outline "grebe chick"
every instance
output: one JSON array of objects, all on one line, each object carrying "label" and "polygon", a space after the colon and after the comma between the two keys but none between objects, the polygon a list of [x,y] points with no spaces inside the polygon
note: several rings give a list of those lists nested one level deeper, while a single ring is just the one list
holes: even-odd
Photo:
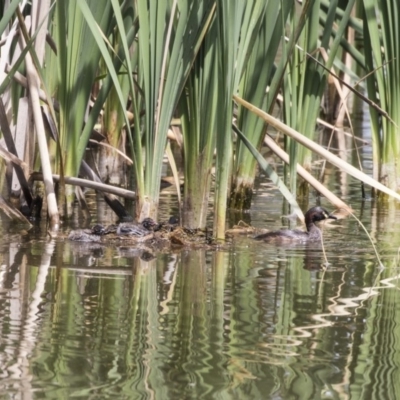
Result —
[{"label": "grebe chick", "polygon": [[68,239],[73,241],[88,242],[100,242],[101,240],[101,236],[105,234],[105,230],[103,226],[98,224],[94,226],[90,229],[83,229],[73,230],[69,233],[68,238]]},{"label": "grebe chick", "polygon": [[118,225],[116,232],[117,235],[128,235],[133,236],[138,238],[147,236],[153,232],[159,225],[150,218],[146,218],[140,223],[122,223]]}]

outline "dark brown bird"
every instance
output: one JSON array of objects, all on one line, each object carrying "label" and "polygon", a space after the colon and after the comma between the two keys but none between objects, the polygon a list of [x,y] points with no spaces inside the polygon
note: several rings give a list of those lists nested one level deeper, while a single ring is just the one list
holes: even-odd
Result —
[{"label": "dark brown bird", "polygon": [[292,230],[286,229],[282,229],[277,231],[273,231],[262,234],[255,237],[256,240],[260,240],[268,242],[298,242],[298,243],[321,240],[321,231],[315,223],[327,219],[338,219],[320,206],[316,206],[307,211],[305,215],[305,222],[307,231],[304,231],[296,229]]},{"label": "dark brown bird", "polygon": [[122,223],[118,225],[116,232],[117,235],[127,235],[140,237],[150,235],[148,234],[152,233],[159,225],[150,218],[146,218],[140,223]]}]

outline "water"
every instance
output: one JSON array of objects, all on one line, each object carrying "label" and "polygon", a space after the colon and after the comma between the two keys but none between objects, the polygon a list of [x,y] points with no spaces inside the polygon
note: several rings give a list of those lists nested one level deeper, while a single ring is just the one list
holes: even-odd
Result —
[{"label": "water", "polygon": [[[355,214],[364,224],[377,248],[383,269],[366,234],[353,218],[340,219],[324,227],[325,254],[320,246],[278,247],[243,237],[235,238],[228,250],[184,250],[142,258],[134,251],[113,246],[86,246],[60,239],[50,241],[44,231],[22,235],[16,226],[9,235],[3,225],[0,304],[0,397],[6,399],[33,398],[38,399],[89,398],[148,399],[291,399],[400,398],[397,382],[400,359],[400,307],[398,259],[400,229],[397,223],[400,212],[395,206],[379,207],[372,200],[360,201],[356,185],[345,200],[352,204]],[[277,228],[281,225],[281,207],[275,196],[266,197],[261,193],[255,199],[254,210],[248,216],[254,226]]]},{"label": "water", "polygon": [[[328,171],[329,187],[353,208],[355,216],[361,220],[370,237],[352,216],[324,225],[324,246],[278,246],[253,241],[250,237],[235,237],[229,247],[212,250],[179,250],[169,253],[141,253],[129,248],[71,243],[62,238],[50,239],[43,224],[27,233],[20,227],[3,223],[0,229],[0,399],[108,399],[400,399],[399,373],[400,355],[400,272],[399,268],[400,210],[396,203],[380,204],[373,198],[362,199],[359,184],[350,178]],[[288,222],[280,217],[285,213],[280,195],[261,179],[250,213],[241,215],[231,214],[232,223],[242,219],[256,227],[277,229]],[[168,216],[177,199],[164,194],[162,217]],[[95,217],[99,223],[110,222],[110,212],[101,204]],[[370,147],[362,155],[364,167],[370,171]],[[311,193],[308,205],[315,205],[316,200]],[[322,198],[322,206],[332,209]],[[78,220],[71,225],[82,225]]]}]

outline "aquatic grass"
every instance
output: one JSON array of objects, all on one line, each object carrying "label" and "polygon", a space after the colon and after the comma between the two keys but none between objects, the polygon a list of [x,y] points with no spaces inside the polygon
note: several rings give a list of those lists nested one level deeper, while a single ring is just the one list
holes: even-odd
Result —
[{"label": "aquatic grass", "polygon": [[[304,13],[305,25],[301,31],[298,43],[306,52],[302,52],[295,46],[292,57],[285,71],[283,82],[284,114],[284,122],[310,139],[314,138],[315,124],[320,111],[322,97],[326,87],[327,77],[327,72],[332,66],[339,49],[341,39],[346,29],[355,0],[349,1],[340,17],[335,10],[339,8],[338,1],[331,1],[327,10],[325,22],[321,28],[319,23],[320,15],[320,0],[304,2],[302,9],[302,16]],[[286,148],[291,160],[289,168],[290,176],[290,189],[295,195],[297,188],[297,181],[296,166],[298,161],[306,170],[311,170],[311,152],[302,146],[298,146],[297,142],[286,138]],[[326,70],[322,68],[307,57],[307,53],[314,53],[320,47],[329,50],[329,56],[325,63]],[[337,25],[335,37],[331,40],[333,25]],[[293,14],[292,21],[294,31],[297,17]],[[285,45],[290,49],[291,43]]]},{"label": "aquatic grass", "polygon": [[[104,32],[101,31],[101,27],[96,22],[96,20],[87,4],[85,3],[79,3],[80,9],[90,31],[91,31],[95,41],[102,56],[108,72],[114,84],[113,89],[114,89],[113,93],[119,100],[121,106],[120,110],[125,110],[125,104],[127,99],[127,95],[125,90],[125,97],[120,83],[116,68],[114,66],[114,61],[109,53],[107,44],[109,47],[110,43],[106,38]],[[121,218],[132,218],[119,202],[113,195],[106,195],[105,193],[104,197],[107,202],[117,214]],[[79,164],[83,166],[83,156],[89,137],[91,130],[85,129],[79,137],[78,150],[81,160]],[[126,112],[122,112],[122,119],[124,120],[129,132],[129,120]],[[114,9],[117,20],[121,20],[119,17],[121,12],[118,8],[119,12]],[[95,122],[93,117],[88,128],[93,127],[92,123]],[[107,86],[108,91],[113,88],[111,86]],[[111,6],[115,7],[115,1],[113,1]],[[131,21],[130,15],[128,13],[128,21]],[[98,179],[97,175],[93,178]],[[89,175],[93,177],[93,173]]]},{"label": "aquatic grass", "polygon": [[207,215],[209,207],[209,200],[212,177],[213,160],[215,148],[216,121],[218,116],[217,110],[218,96],[218,61],[216,53],[215,38],[217,34],[215,18],[215,4],[207,12],[207,23],[203,26],[207,28],[207,33],[203,38],[195,60],[187,80],[185,88],[181,95],[177,110],[180,116],[183,141],[183,167],[184,179],[183,200],[181,210],[183,227],[191,229],[205,228]]},{"label": "aquatic grass", "polygon": [[[98,163],[97,163],[101,176],[109,182],[118,185],[124,185],[126,176],[124,168],[124,159],[120,157],[113,158],[113,149],[122,149],[125,153],[125,129],[126,121],[124,115],[126,111],[122,106],[114,87],[112,87],[105,102],[102,117],[101,132],[107,139],[108,147],[105,146],[99,147]],[[122,95],[124,99],[124,104],[127,104],[129,99],[129,86],[127,74],[120,74],[119,78],[122,91]]]},{"label": "aquatic grass", "polygon": [[[317,68],[310,62],[307,64],[306,52],[300,59],[297,50],[299,38],[308,38],[306,43],[309,48],[314,48],[319,40],[316,19],[319,14],[319,2],[308,1],[304,3],[300,16],[296,17],[289,3],[283,3],[281,9],[279,3],[268,3],[271,7],[275,7],[274,12],[270,9],[266,14],[269,35],[275,27],[271,37],[265,37],[266,44],[273,38],[270,51],[266,51],[266,62],[262,63],[262,48],[260,56],[255,52],[258,64],[264,64],[263,72],[259,74],[256,69],[249,68],[250,61],[247,65],[249,72],[241,87],[244,88],[248,87],[248,92],[241,91],[242,95],[246,93],[251,103],[260,107],[263,101],[262,109],[271,109],[282,79],[291,75],[291,79],[301,78],[301,81],[290,81],[290,87],[296,97],[298,95],[298,107],[294,102],[291,91],[285,94],[287,99],[284,104],[293,116],[293,121],[301,125],[310,124],[303,130],[310,133],[314,131],[315,121],[312,116],[305,118],[301,118],[309,113],[303,109],[312,98],[314,102],[309,107],[317,117],[324,86],[322,82],[318,89],[320,93],[318,99],[313,96],[308,97],[307,90],[315,90],[315,80],[308,70]],[[242,150],[238,141],[235,163],[233,172],[234,176],[230,205],[234,207],[249,206],[251,195],[251,188],[254,177],[254,160],[250,160],[249,154]],[[284,34],[282,28],[290,11],[292,15],[292,25],[291,34],[287,45],[282,47],[282,57],[276,68],[273,63],[275,53],[279,39]],[[251,121],[248,129],[245,130],[253,144],[257,146],[260,144],[264,127],[262,123],[252,120],[243,110],[243,114]],[[290,187],[293,194],[296,195],[296,159],[299,152],[295,143],[291,148],[290,166],[292,179]],[[274,72],[269,90],[265,96],[265,78],[271,79],[268,73],[273,67]],[[325,26],[325,42],[328,42],[330,29],[332,29],[333,21]],[[244,190],[239,189],[243,182],[247,182],[250,189]],[[342,14],[340,29],[345,25],[345,19]],[[242,122],[240,112],[238,120],[240,126]],[[257,82],[255,89],[251,79]],[[233,201],[237,195],[238,202]],[[334,8],[329,12],[332,16]],[[351,7],[346,11],[347,15]]]},{"label": "aquatic grass", "polygon": [[[291,14],[293,5],[287,2],[257,1],[241,2],[224,0],[187,2],[176,0],[161,3],[154,0],[120,4],[117,0],[102,3],[91,1],[85,2],[56,3],[49,28],[55,37],[59,54],[46,54],[46,65],[58,65],[57,73],[37,68],[39,76],[43,76],[43,89],[60,100],[60,114],[52,113],[60,129],[60,144],[62,148],[56,163],[61,175],[77,176],[91,132],[105,103],[106,116],[101,122],[107,124],[109,110],[119,118],[114,132],[127,131],[134,168],[137,199],[135,212],[139,218],[149,215],[156,217],[163,159],[166,148],[166,135],[178,102],[184,132],[184,159],[189,165],[185,171],[185,188],[183,210],[190,208],[190,200],[200,200],[183,224],[193,227],[205,226],[213,152],[216,146],[216,192],[214,207],[216,236],[220,236],[224,230],[227,197],[232,199],[241,182],[251,182],[255,173],[255,160],[242,140],[237,140],[235,149],[231,126],[233,112],[232,94],[251,95],[260,108],[270,109],[283,80],[290,90],[284,104],[291,116],[307,115],[311,127],[304,130],[313,133],[316,119],[300,108],[310,103],[312,111],[318,113],[323,84],[338,56],[344,30],[348,24],[357,23],[348,16],[354,2],[349,2],[344,10],[339,9],[339,2],[305,1],[299,17]],[[256,149],[261,143],[266,125],[244,107],[238,106],[238,124]],[[307,71],[312,70],[320,78],[321,86],[311,88],[318,96],[310,100],[307,94],[309,82],[301,81],[294,75],[304,67],[302,77],[310,75]],[[297,169],[296,159],[302,147],[294,143],[290,158],[293,175]],[[284,43],[283,35],[289,13],[293,19],[289,39]],[[99,83],[100,88],[92,108],[88,101],[94,85]],[[392,68],[395,61],[384,59],[382,68],[373,60],[375,70]],[[282,45],[282,59],[274,65],[277,48]],[[329,47],[328,57],[321,61],[322,53],[315,50]],[[131,106],[132,119],[126,115],[127,103]],[[324,3],[323,19],[316,16]],[[372,29],[373,23],[356,28]],[[108,140],[112,144],[117,137],[114,133]],[[3,14],[12,21],[14,13]],[[4,30],[6,25],[1,19],[0,28]],[[89,78],[81,85],[84,73]],[[303,41],[305,52],[298,47]],[[323,21],[322,31],[317,25]],[[85,65],[85,56],[91,62]],[[203,61],[204,54],[211,58]],[[200,183],[196,173],[202,176]]]},{"label": "aquatic grass", "polygon": [[[24,59],[25,61],[27,78],[26,81],[30,89],[29,106],[33,109],[32,113],[36,129],[43,172],[46,176],[45,185],[47,200],[47,209],[50,220],[51,229],[58,229],[59,216],[55,194],[52,179],[50,160],[40,107],[39,99],[40,97],[39,92],[43,93],[40,89],[40,82],[39,77],[42,77],[41,63],[36,54],[35,46],[39,53],[43,55],[43,50],[44,44],[43,40],[34,42],[45,30],[45,24],[47,21],[47,16],[51,8],[49,3],[47,9],[44,3],[41,10],[42,20],[39,16],[32,27],[33,36],[29,37],[23,16],[19,8],[14,8],[15,4],[11,3],[11,9],[6,11],[2,18],[1,29],[4,29],[5,17],[10,19],[6,22],[11,22],[12,15],[10,11],[13,10],[16,14],[16,18],[13,24],[12,33],[7,39],[5,48],[1,58],[1,66],[3,73],[11,55],[11,43],[14,31],[18,25],[21,36],[20,41],[22,47],[21,52],[11,68],[7,70],[7,76],[3,76],[0,88],[0,93],[7,103],[7,107],[9,107],[8,100],[9,96],[8,85],[13,78]],[[11,106],[16,104],[20,100],[11,95],[13,97]],[[15,109],[14,114],[15,120],[18,113]],[[29,206],[29,197],[27,200]],[[19,118],[23,118],[22,114]],[[47,93],[47,98],[50,98]]]},{"label": "aquatic grass", "polygon": [[[91,91],[97,75],[101,54],[98,44],[98,30],[94,33],[90,26],[94,24],[103,32],[108,32],[111,28],[111,4],[106,0],[82,2],[74,0],[67,3],[57,2],[51,31],[57,45],[57,55],[50,53],[51,62],[57,65],[56,79],[51,78],[57,92],[57,99],[60,105],[58,121],[59,141],[61,152],[56,165],[62,176],[77,176],[89,137],[86,138],[83,150],[81,146],[82,129],[86,118]],[[74,197],[73,188],[67,186],[65,194],[68,215],[73,211],[71,207]]]},{"label": "aquatic grass", "polygon": [[[387,112],[379,106],[379,102],[375,102],[368,97],[364,95],[361,91],[355,89],[355,87],[368,78],[368,76],[372,75],[375,71],[369,72],[366,76],[362,77],[355,83],[354,87],[342,79],[334,72],[332,68],[330,69],[326,68],[324,64],[319,61],[310,54],[307,53],[307,57],[311,59],[320,66],[327,71],[329,75],[338,81],[350,91],[358,97],[364,102],[366,103],[377,112],[384,117],[390,122],[394,124],[395,123]],[[325,59],[327,59],[326,55],[326,51],[323,49],[319,49]],[[385,67],[383,65],[377,69]],[[299,48],[303,51],[303,49]]]},{"label": "aquatic grass", "polygon": [[[58,96],[62,90],[58,85],[57,74],[54,73],[54,69],[50,68],[50,66],[55,66],[60,61],[57,55],[50,52],[46,58],[46,62],[47,68],[42,71],[40,67],[40,63],[37,61],[34,53],[32,53],[37,70],[41,78],[44,91],[47,97],[47,104],[49,105],[51,113],[53,117],[53,121],[60,121],[56,117],[53,109],[52,108],[52,101],[48,99],[50,99],[49,90],[46,89],[48,83],[50,88],[51,93],[53,93],[59,89],[61,89],[57,92]],[[84,154],[88,140],[88,135],[86,135],[83,145],[78,144],[77,149],[74,145],[73,149],[77,151],[78,156],[71,157],[67,157],[67,162],[76,162],[76,167],[79,171],[80,161]],[[64,174],[63,167],[64,167],[63,162],[64,158],[62,152],[59,150],[57,154],[59,159],[56,165],[59,169],[61,173],[61,187],[63,187],[63,179]],[[86,79],[85,81],[89,82],[89,88],[83,96],[84,100],[86,97],[86,102],[88,102],[92,83],[90,83],[90,79]],[[73,134],[79,139],[79,143],[83,142],[82,141],[82,136],[80,135],[81,129],[82,124]],[[67,55],[61,55],[63,58],[62,62],[64,67],[68,64],[67,62],[68,56],[72,56],[69,52]],[[86,113],[87,103],[79,108],[81,112],[83,108],[83,113]],[[59,199],[61,210],[62,208],[62,203],[63,195],[61,191],[60,194]],[[86,131],[90,133],[93,128],[93,125],[90,125]],[[69,44],[76,43],[71,38]],[[56,133],[54,137],[59,137],[57,130],[56,126]],[[94,65],[93,70],[97,69],[99,65]],[[65,46],[61,45],[62,49],[66,52]],[[28,51],[28,46],[24,47],[24,51]],[[63,22],[67,23],[65,18],[62,18]],[[76,65],[76,63],[72,61],[71,64]],[[52,26],[57,25],[56,21]],[[80,57],[81,62],[84,57]],[[60,141],[57,141],[57,145],[59,145]],[[73,177],[75,174],[70,172]],[[59,119],[62,120],[62,114]],[[93,82],[94,80],[94,76],[92,76]],[[70,93],[73,97],[74,93]],[[49,178],[44,181],[49,181]],[[25,37],[28,36],[24,33]],[[76,97],[72,100],[75,101]],[[95,32],[97,35],[98,31]],[[37,34],[35,31],[35,36]],[[86,43],[88,41],[85,39]],[[79,49],[77,51],[79,54]],[[61,106],[61,111],[63,108]],[[94,121],[94,118],[91,120]],[[74,21],[74,23],[78,21]],[[78,118],[79,121],[79,115]]]},{"label": "aquatic grass", "polygon": [[215,133],[217,117],[218,87],[217,82],[218,78],[217,71],[218,67],[215,48],[216,23],[214,21],[210,26],[209,34],[205,37],[187,82],[187,89],[181,97],[178,109],[181,116],[181,125],[183,137],[183,146],[184,158],[183,163],[185,180],[182,209],[182,218],[183,226],[190,229],[205,228],[209,204],[209,199],[212,176],[212,171],[215,146]]},{"label": "aquatic grass", "polygon": [[[36,51],[43,56],[44,48],[44,44],[43,40],[39,43],[37,40],[34,47],[26,44],[31,43],[25,21],[19,8],[16,8],[16,14],[21,35],[20,40],[21,46],[27,50],[25,54],[26,81],[29,89],[29,107],[36,131],[36,135],[40,157],[42,170],[45,178],[44,183],[47,202],[47,213],[49,217],[50,230],[58,230],[59,226],[59,216],[56,197],[52,179],[52,171],[50,159],[42,114],[40,106],[40,85],[42,74],[41,62]],[[38,40],[45,35],[45,24],[47,21],[47,16],[51,8],[49,3],[47,10],[44,3],[43,5],[42,14],[44,19],[35,21],[37,25],[33,24],[31,28],[35,32],[34,35]],[[28,118],[28,114],[19,116],[21,118]],[[26,198],[29,207],[31,206],[29,197]],[[50,98],[44,87],[47,98]],[[27,147],[30,145],[25,143]]]},{"label": "aquatic grass", "polygon": [[214,206],[215,213],[214,228],[217,237],[223,236],[225,229],[226,203],[231,175],[232,149],[232,136],[231,129],[232,107],[231,98],[233,91],[237,90],[243,71],[248,62],[246,54],[250,51],[256,40],[266,8],[265,2],[253,1],[244,4],[237,2],[222,2],[217,2],[215,17],[212,21],[190,75],[187,87],[180,104],[184,150],[185,179],[183,205],[183,222],[185,227],[205,227],[206,220],[214,146],[217,148]]},{"label": "aquatic grass", "polygon": [[[218,72],[219,78],[217,83],[218,91],[221,95],[218,99],[217,108],[219,117],[217,120],[216,129],[218,133],[216,136],[216,169],[214,203],[214,224],[213,228],[215,237],[222,239],[225,234],[226,212],[226,206],[230,173],[232,164],[232,143],[231,122],[233,111],[233,107],[231,97],[235,91],[234,81],[235,77],[235,68],[237,60],[240,36],[240,29],[245,10],[245,6],[243,2],[226,0],[217,0],[216,20],[217,28],[217,38],[216,45],[218,61]],[[250,6],[252,2],[247,2]],[[243,36],[241,40],[246,40]]]},{"label": "aquatic grass", "polygon": [[362,4],[363,8],[363,19],[364,49],[367,73],[372,73],[367,76],[367,87],[368,95],[375,103],[379,103],[381,108],[386,111],[394,122],[383,119],[374,109],[370,108],[371,127],[373,142],[373,172],[375,179],[379,180],[395,191],[399,191],[399,185],[400,167],[397,161],[400,155],[400,147],[398,137],[398,131],[400,124],[400,89],[397,83],[400,78],[400,49],[399,38],[400,10],[398,2],[391,0],[384,2],[377,2],[370,0],[364,0]]},{"label": "aquatic grass", "polygon": [[[181,197],[180,182],[178,168],[172,151],[170,141],[167,141],[166,148],[165,152],[173,175],[176,191],[177,193],[178,203],[181,204]],[[180,214],[180,220],[182,220],[182,216]],[[181,209],[178,210],[181,212]]]},{"label": "aquatic grass", "polygon": [[2,16],[0,22],[0,35],[2,35],[5,30],[10,24],[12,20],[15,15],[14,15],[17,8],[21,2],[21,0],[12,0],[2,11]]},{"label": "aquatic grass", "polygon": [[[261,20],[259,31],[257,35],[239,86],[239,96],[246,99],[253,104],[262,109],[269,110],[273,107],[277,93],[266,89],[273,79],[277,77],[275,62],[280,44],[285,31],[285,23],[293,4],[288,2],[267,1],[264,15]],[[257,162],[241,140],[237,140],[235,146],[229,201],[229,207],[236,209],[249,209],[251,205],[252,194]],[[237,126],[241,131],[246,133],[246,138],[258,149],[265,133],[265,124],[258,118],[244,107],[238,106]]]},{"label": "aquatic grass", "polygon": [[281,193],[287,201],[299,219],[304,223],[304,216],[302,211],[297,202],[296,198],[287,187],[283,181],[279,177],[279,176],[274,169],[262,156],[242,132],[233,124],[233,129],[234,131],[250,152],[258,163],[260,167],[266,174],[269,178]]},{"label": "aquatic grass", "polygon": [[24,162],[18,158],[17,150],[14,142],[12,133],[8,123],[8,121],[5,107],[1,98],[0,99],[0,125],[3,136],[7,149],[2,149],[2,157],[8,161],[10,161],[13,163],[13,167],[21,188],[24,197],[27,205],[30,209],[32,206],[33,198],[28,182],[27,177],[29,174],[29,166]]},{"label": "aquatic grass", "polygon": [[[113,127],[113,133],[109,132],[109,140],[115,144],[122,136],[121,129],[125,130],[131,148],[139,148],[141,143],[140,130],[137,123],[133,125],[134,134],[131,127],[132,113],[126,107],[129,95],[133,101],[131,106],[135,111],[137,107],[135,102],[136,98],[132,94],[137,88],[134,77],[138,62],[137,51],[131,52],[131,47],[135,47],[134,43],[139,29],[138,19],[134,9],[127,2],[120,5],[118,1],[112,0],[111,3],[115,20],[115,29],[113,33],[113,42],[116,47],[109,41],[103,32],[99,31],[96,25],[92,23],[92,32],[98,39],[98,45],[102,54],[105,74],[99,91],[87,119],[80,138],[78,147],[80,154],[84,154],[89,138],[105,104],[105,113],[113,111],[114,118],[118,121],[117,126]],[[144,193],[142,177],[143,170],[143,161],[141,153],[131,152],[136,180],[136,193]],[[103,123],[107,124],[107,116],[105,115]],[[115,99],[110,110],[108,106]],[[87,12],[87,18],[91,19],[91,15]]]},{"label": "aquatic grass", "polygon": [[[8,72],[7,74],[6,68],[8,64],[12,63],[12,47],[14,39],[14,35],[17,33],[18,21],[15,14],[21,0],[14,0],[8,4],[3,4],[2,15],[0,21],[0,34],[4,41],[0,57],[0,94],[3,94],[6,88],[11,81],[14,73]],[[14,69],[16,70],[22,61],[28,50],[26,48],[21,50],[24,55],[20,54],[18,59],[14,63]],[[7,93],[8,100],[3,97],[3,101],[6,107],[10,97]],[[26,2],[23,2],[20,6],[21,10],[25,7]],[[5,39],[5,32],[6,28],[8,31],[7,37]],[[31,46],[32,42],[28,45]]]},{"label": "aquatic grass", "polygon": [[217,52],[219,71],[218,89],[220,97],[217,104],[219,117],[217,121],[216,152],[216,171],[214,205],[214,233],[217,238],[223,238],[225,233],[226,211],[230,180],[232,169],[233,146],[231,126],[233,111],[232,95],[237,92],[244,69],[248,61],[248,54],[254,45],[266,6],[265,1],[255,0],[244,2],[237,0],[217,0],[216,18],[217,24]]},{"label": "aquatic grass", "polygon": [[[350,55],[353,60],[363,69],[365,69],[365,58],[361,48],[360,49],[352,43],[348,42],[348,35],[343,35],[340,40],[340,45],[345,52]],[[361,38],[363,34],[363,28],[364,20],[354,15],[358,13],[357,12],[358,5],[362,2],[357,2],[354,8],[355,13],[351,13],[348,19],[348,28],[352,28]],[[326,23],[327,15],[326,15],[331,3],[329,0],[321,0],[320,3],[321,8],[320,19],[320,24],[325,25]],[[339,7],[336,7],[335,12],[337,19],[341,19],[346,11]],[[335,57],[334,62],[335,66],[342,65],[341,57]],[[331,36],[336,37],[337,35],[337,28],[335,24],[332,27]],[[355,74],[354,71],[346,71],[346,73],[353,75]]]},{"label": "aquatic grass", "polygon": [[[100,31],[105,43],[109,50],[113,65],[116,72],[112,74],[114,85],[110,87],[107,81],[107,77],[112,76],[109,72],[112,64],[103,62],[104,78],[101,89],[96,101],[102,99],[104,103],[101,128],[103,135],[107,138],[107,142],[113,147],[126,151],[124,146],[126,136],[131,140],[131,131],[130,126],[132,119],[130,111],[126,109],[129,99],[129,93],[134,90],[133,73],[135,62],[130,55],[129,47],[133,44],[133,36],[130,31],[137,32],[137,25],[132,7],[125,3],[120,5],[118,1],[112,0],[113,17],[115,18],[115,28],[112,33],[108,38]],[[122,159],[115,160],[108,149],[103,149],[98,156],[98,166],[100,170],[110,182],[121,185],[125,183],[123,179],[125,174],[120,172],[124,170],[124,165]],[[93,106],[92,113],[96,107],[96,115],[98,112],[98,107]],[[116,76],[118,76],[118,85],[115,81]],[[86,138],[85,132],[81,135]],[[105,55],[105,49],[101,52]],[[104,88],[105,92],[101,93]],[[103,93],[107,93],[106,97]]]},{"label": "aquatic grass", "polygon": [[[190,5],[185,1],[179,1],[176,5],[176,16],[171,13],[171,9],[167,2],[149,1],[137,1],[137,8],[140,27],[138,38],[138,53],[139,57],[138,72],[138,83],[142,90],[143,96],[137,91],[132,93],[136,107],[134,111],[136,135],[143,138],[143,146],[140,141],[136,141],[137,146],[133,150],[138,156],[143,150],[145,154],[145,168],[140,173],[139,179],[143,181],[143,190],[139,195],[136,207],[136,213],[142,218],[146,216],[157,216],[162,165],[169,125],[193,63],[201,41],[204,35],[204,28],[208,21],[208,16],[212,6],[211,2],[196,0]],[[144,106],[145,112],[144,116],[139,115],[140,105]],[[171,34],[167,35],[167,26]]]},{"label": "aquatic grass", "polygon": [[[351,209],[351,207],[338,197],[309,172],[299,164],[297,164],[297,173],[321,195],[326,198],[336,207],[344,210]],[[288,154],[267,134],[264,138],[264,144],[268,146],[271,151],[283,161],[288,165],[290,160]]]},{"label": "aquatic grass", "polygon": [[[313,135],[314,129],[306,129],[305,125],[312,123],[314,128],[313,114],[309,114],[308,106],[313,110],[316,119],[315,102],[320,100],[316,99],[315,92],[318,87],[319,82],[318,71],[315,71],[315,66],[307,63],[307,59],[297,49],[294,43],[298,44],[300,42],[306,49],[312,49],[316,47],[319,36],[318,24],[316,20],[316,16],[319,11],[319,5],[318,1],[305,1],[302,6],[300,15],[293,9],[291,10],[290,27],[290,31],[299,33],[297,38],[291,37],[287,44],[283,42],[282,51],[285,68],[282,72],[283,112],[283,119],[286,124],[301,132],[306,132],[307,136]],[[285,148],[290,157],[290,162],[287,168],[285,168],[285,175],[289,173],[289,187],[294,196],[297,196],[297,175],[296,170],[297,163],[300,163],[306,170],[310,170],[310,159],[306,160],[304,151],[298,147],[296,142],[290,139],[285,137]],[[310,106],[309,101],[315,101]],[[306,114],[308,118],[301,118]]]},{"label": "aquatic grass", "polygon": [[248,108],[270,125],[279,131],[289,136],[294,139],[299,143],[311,150],[345,172],[376,189],[400,201],[400,195],[394,191],[372,178],[365,174],[316,143],[267,113],[255,107],[237,96],[233,96],[234,100]]}]

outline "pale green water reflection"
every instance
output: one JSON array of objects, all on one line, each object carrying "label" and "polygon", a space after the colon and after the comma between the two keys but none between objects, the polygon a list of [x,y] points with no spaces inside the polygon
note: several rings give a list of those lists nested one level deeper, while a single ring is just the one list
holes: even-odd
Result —
[{"label": "pale green water reflection", "polygon": [[[400,321],[399,264],[400,212],[393,207],[379,210],[368,201],[361,212],[361,206],[356,207],[356,214],[365,224],[377,244],[385,269],[381,270],[365,233],[352,218],[339,220],[324,230],[326,256],[330,264],[326,270],[320,269],[325,259],[319,246],[279,248],[245,238],[237,238],[227,251],[185,250],[171,254],[157,254],[155,258],[110,246],[81,246],[61,240],[48,241],[43,234],[4,236],[1,247],[0,290],[0,398],[66,399],[70,398],[103,399],[391,399],[400,398]],[[257,204],[252,215],[254,225],[271,224],[280,225],[279,209],[266,215],[257,214]]]}]

